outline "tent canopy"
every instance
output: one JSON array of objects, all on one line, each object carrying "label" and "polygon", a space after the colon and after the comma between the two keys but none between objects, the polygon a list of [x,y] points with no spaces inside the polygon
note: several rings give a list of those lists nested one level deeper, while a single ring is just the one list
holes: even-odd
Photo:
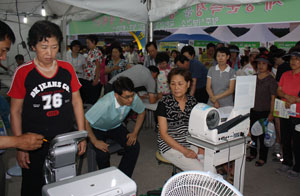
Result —
[{"label": "tent canopy", "polygon": [[184,34],[188,35],[195,34],[201,34],[208,35],[208,33],[207,33],[200,27],[194,27],[190,28],[180,28],[176,30],[173,34]]},{"label": "tent canopy", "polygon": [[300,40],[300,25],[297,27],[292,31],[286,35],[274,41],[277,42],[296,42]]},{"label": "tent canopy", "polygon": [[174,13],[179,9],[189,7],[196,4],[201,3],[229,4],[242,4],[263,2],[268,0],[215,0],[179,0],[181,1],[175,0],[151,0],[151,8],[149,13],[146,4],[148,3],[141,3],[144,1],[138,0],[101,0],[101,4],[98,0],[90,0],[86,1],[78,0],[55,0],[60,2],[78,7],[87,9],[93,11],[107,14],[124,18],[138,22],[147,23],[148,20],[152,21],[156,21],[161,19],[164,17]]},{"label": "tent canopy", "polygon": [[[82,20],[89,19],[98,14],[106,14],[119,17],[138,22],[147,23],[147,21],[156,21],[175,12],[179,9],[189,7],[196,4],[201,3],[228,4],[244,4],[251,3],[264,2],[268,0],[194,0],[163,0],[165,1],[157,0],[151,0],[151,10],[148,12],[147,5],[147,0],[143,1],[139,0],[84,0],[39,0],[35,1],[29,0],[18,0],[18,9],[19,13],[27,13],[31,15],[36,15],[37,19],[40,14],[41,5],[43,5],[49,15],[55,15],[59,17],[67,16],[71,16],[70,19],[75,20]],[[16,5],[15,1],[8,1],[10,2],[1,4],[1,9],[4,16],[6,11],[9,13],[16,13]]]},{"label": "tent canopy", "polygon": [[226,26],[220,26],[215,29],[215,31],[210,35],[224,42],[229,42],[237,38],[237,36],[232,33],[230,29]]},{"label": "tent canopy", "polygon": [[267,27],[266,25],[260,24],[256,24],[258,25],[254,25],[248,32],[241,36],[231,41],[236,42],[258,42],[265,43],[276,40],[277,38]]}]

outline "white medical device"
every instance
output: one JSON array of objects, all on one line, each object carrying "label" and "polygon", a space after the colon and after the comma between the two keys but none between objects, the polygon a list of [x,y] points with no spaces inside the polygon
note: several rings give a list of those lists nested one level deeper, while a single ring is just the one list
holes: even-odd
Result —
[{"label": "white medical device", "polygon": [[135,182],[115,167],[108,168],[89,173],[74,177],[74,178],[61,181],[49,184],[44,186],[42,190],[42,195],[45,196],[135,196],[136,194],[137,187]]},{"label": "white medical device", "polygon": [[213,144],[219,144],[224,142],[233,140],[239,138],[248,134],[249,130],[250,121],[249,120],[249,113],[244,115],[238,115],[231,119],[221,124],[221,120],[219,111],[215,108],[206,104],[200,103],[193,108],[190,116],[189,123],[189,132],[191,136]]},{"label": "white medical device", "polygon": [[77,145],[78,143],[87,137],[87,131],[76,131],[58,135],[52,140],[50,146],[49,151],[44,164],[44,176],[46,184],[47,184],[67,179],[72,178],[76,176],[76,155],[78,150]]},{"label": "white medical device", "polygon": [[221,114],[220,110],[206,104],[200,103],[195,106],[192,111],[190,116],[189,123],[189,132],[191,136],[215,145],[240,138],[248,135],[249,131],[250,121],[249,117],[250,115],[250,108],[254,107],[256,80],[256,76],[240,76],[242,77],[237,77],[236,82],[234,107],[233,108],[225,122],[221,122]]}]

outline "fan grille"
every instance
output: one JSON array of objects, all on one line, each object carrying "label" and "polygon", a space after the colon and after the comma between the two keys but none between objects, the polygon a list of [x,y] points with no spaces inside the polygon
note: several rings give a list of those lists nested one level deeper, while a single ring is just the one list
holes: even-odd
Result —
[{"label": "fan grille", "polygon": [[242,196],[242,194],[237,191],[233,186],[224,180],[219,176],[214,174],[203,172],[194,171],[190,172],[183,172],[176,175],[169,179],[163,188],[161,196]]}]

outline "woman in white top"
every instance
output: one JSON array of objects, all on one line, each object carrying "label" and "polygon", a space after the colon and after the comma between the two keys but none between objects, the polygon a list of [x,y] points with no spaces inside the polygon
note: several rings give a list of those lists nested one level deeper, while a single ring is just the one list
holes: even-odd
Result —
[{"label": "woman in white top", "polygon": [[76,73],[78,78],[82,78],[83,74],[83,68],[86,63],[86,61],[85,57],[81,54],[79,53],[82,46],[81,42],[79,40],[75,40],[71,42],[70,51],[68,52],[66,57],[68,62],[72,65],[75,70]]}]

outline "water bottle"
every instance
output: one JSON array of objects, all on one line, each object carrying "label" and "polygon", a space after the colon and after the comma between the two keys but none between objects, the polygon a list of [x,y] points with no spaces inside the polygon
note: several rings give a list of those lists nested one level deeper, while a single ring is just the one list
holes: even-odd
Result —
[{"label": "water bottle", "polygon": [[275,126],[274,125],[272,122],[269,122],[266,127],[264,141],[264,145],[267,147],[272,147],[274,144],[276,140]]}]

